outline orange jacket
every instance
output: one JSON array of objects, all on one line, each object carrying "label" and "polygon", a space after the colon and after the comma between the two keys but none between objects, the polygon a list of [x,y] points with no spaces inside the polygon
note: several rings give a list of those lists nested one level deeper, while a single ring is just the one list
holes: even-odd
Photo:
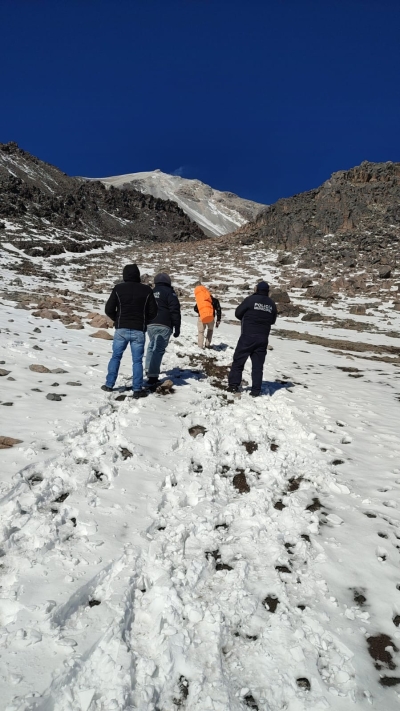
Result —
[{"label": "orange jacket", "polygon": [[200,318],[203,324],[208,324],[214,320],[214,308],[212,302],[212,297],[210,293],[207,288],[202,285],[199,285],[194,289],[194,293],[199,314],[199,318]]}]

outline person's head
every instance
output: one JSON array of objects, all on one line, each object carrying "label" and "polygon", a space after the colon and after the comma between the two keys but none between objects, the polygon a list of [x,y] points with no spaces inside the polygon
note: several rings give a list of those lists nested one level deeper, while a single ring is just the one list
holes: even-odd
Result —
[{"label": "person's head", "polygon": [[261,294],[268,295],[269,293],[269,285],[266,281],[262,280],[263,281],[258,282],[255,289],[255,293],[257,294]]},{"label": "person's head", "polygon": [[126,282],[140,282],[140,273],[139,269],[136,264],[129,264],[124,267],[123,272],[123,280]]},{"label": "person's head", "polygon": [[155,276],[154,280],[154,284],[166,284],[170,286],[171,286],[171,279],[169,275],[168,274],[164,272],[160,272]]},{"label": "person's head", "polygon": [[195,288],[202,285],[201,281],[199,280],[197,280],[194,284],[194,288]]}]

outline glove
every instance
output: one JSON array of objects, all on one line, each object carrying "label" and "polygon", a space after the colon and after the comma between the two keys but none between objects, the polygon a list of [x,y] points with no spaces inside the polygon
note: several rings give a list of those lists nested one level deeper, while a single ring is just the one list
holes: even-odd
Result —
[{"label": "glove", "polygon": [[179,337],[180,333],[180,329],[177,329],[177,327],[174,331],[173,335],[175,339],[176,338]]}]

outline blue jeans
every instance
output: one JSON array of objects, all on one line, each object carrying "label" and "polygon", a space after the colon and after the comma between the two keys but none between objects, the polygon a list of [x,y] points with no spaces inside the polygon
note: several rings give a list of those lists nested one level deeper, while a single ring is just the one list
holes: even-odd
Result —
[{"label": "blue jeans", "polygon": [[112,356],[109,362],[106,383],[107,387],[113,387],[116,382],[123,353],[130,343],[133,365],[133,371],[132,388],[135,392],[141,390],[143,386],[143,361],[145,338],[145,333],[141,331],[122,328],[115,330]]},{"label": "blue jeans", "polygon": [[145,369],[148,377],[159,377],[162,359],[169,341],[172,331],[169,327],[158,325],[148,325],[148,333],[150,340],[146,354]]}]

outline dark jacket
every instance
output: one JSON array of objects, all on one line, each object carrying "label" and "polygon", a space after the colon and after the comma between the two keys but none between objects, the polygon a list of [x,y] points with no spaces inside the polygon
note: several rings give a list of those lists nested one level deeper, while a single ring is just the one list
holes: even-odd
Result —
[{"label": "dark jacket", "polygon": [[[212,303],[214,310],[214,318],[217,317],[216,321],[220,322],[222,317],[222,313],[220,304],[219,300],[215,297],[212,296]],[[194,307],[194,311],[199,314],[198,310],[197,303]]]},{"label": "dark jacket", "polygon": [[124,281],[116,285],[113,289],[105,307],[105,313],[113,321],[116,329],[123,328],[142,331],[145,332],[150,321],[156,317],[157,313],[157,304],[155,300],[150,286],[140,283],[140,272],[136,265],[127,265],[123,271],[123,277]]},{"label": "dark jacket", "polygon": [[163,282],[158,282],[152,291],[158,307],[158,312],[156,317],[151,321],[151,325],[160,325],[165,326],[174,330],[175,335],[179,335],[181,323],[181,313],[179,300],[173,288],[170,284]]},{"label": "dark jacket", "polygon": [[263,287],[259,286],[256,293],[246,298],[237,308],[234,315],[242,322],[241,334],[252,336],[259,336],[268,340],[271,326],[275,323],[277,315],[277,309],[275,303],[268,295],[268,288],[264,289]]}]

